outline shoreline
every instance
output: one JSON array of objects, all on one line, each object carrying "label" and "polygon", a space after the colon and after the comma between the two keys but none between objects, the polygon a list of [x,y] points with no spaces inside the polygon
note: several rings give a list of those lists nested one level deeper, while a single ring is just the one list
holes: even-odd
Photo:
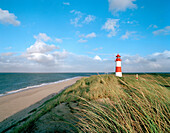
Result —
[{"label": "shoreline", "polygon": [[44,98],[48,97],[50,95],[55,94],[53,95],[60,93],[60,92],[76,82],[78,80],[82,78],[83,77],[76,77],[68,79],[64,80],[57,81],[57,83],[53,83],[46,85],[45,85],[30,89],[28,89],[14,93],[3,96],[0,97],[0,122],[4,121],[4,120],[13,115],[17,113],[18,112],[22,111],[22,110],[27,108],[34,104],[39,102]]},{"label": "shoreline", "polygon": [[80,78],[84,76],[76,76],[78,77],[69,78],[61,80],[60,80],[53,82],[44,83],[36,85],[31,86],[27,86],[27,87],[14,90],[13,90],[3,93],[0,94],[0,98],[4,96],[5,96],[17,93],[31,89],[33,89],[44,86],[58,83],[67,81],[75,78]]}]

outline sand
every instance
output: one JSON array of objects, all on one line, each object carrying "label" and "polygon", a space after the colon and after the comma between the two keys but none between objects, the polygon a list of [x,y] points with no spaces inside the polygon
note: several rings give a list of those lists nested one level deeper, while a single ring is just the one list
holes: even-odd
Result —
[{"label": "sand", "polygon": [[[1,122],[7,118],[24,109],[25,109],[38,102],[40,102],[40,104],[42,104],[42,99],[46,99],[44,101],[49,99],[49,95],[53,95],[51,97],[57,93],[58,93],[69,86],[73,84],[78,80],[81,78],[79,77],[72,79],[58,83],[47,85],[44,86],[31,89],[16,93],[8,95],[1,97],[0,98],[0,122]],[[48,98],[46,98],[47,96]]]}]

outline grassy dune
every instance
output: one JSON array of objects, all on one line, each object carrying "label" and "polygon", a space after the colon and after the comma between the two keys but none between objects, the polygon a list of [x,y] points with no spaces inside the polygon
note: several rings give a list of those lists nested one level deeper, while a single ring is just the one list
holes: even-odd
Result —
[{"label": "grassy dune", "polygon": [[[34,112],[32,116],[21,122],[12,127],[10,131],[17,132],[37,132],[45,129],[50,131],[61,132],[128,132],[170,132],[169,114],[170,90],[170,75],[152,74],[143,74],[139,75],[139,80],[136,79],[134,74],[126,74],[121,78],[116,77],[111,74],[109,75],[104,75],[92,76],[88,78],[83,78],[70,87],[58,95],[54,97],[45,103],[38,109]],[[44,129],[42,123],[46,123],[44,125]]]}]

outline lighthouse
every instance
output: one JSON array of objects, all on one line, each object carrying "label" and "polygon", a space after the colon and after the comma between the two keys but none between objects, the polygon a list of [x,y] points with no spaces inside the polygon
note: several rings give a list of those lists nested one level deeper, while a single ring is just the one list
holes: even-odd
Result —
[{"label": "lighthouse", "polygon": [[118,54],[117,54],[115,62],[116,62],[116,68],[115,75],[119,77],[122,77],[121,62],[121,58],[119,57],[122,57]]}]

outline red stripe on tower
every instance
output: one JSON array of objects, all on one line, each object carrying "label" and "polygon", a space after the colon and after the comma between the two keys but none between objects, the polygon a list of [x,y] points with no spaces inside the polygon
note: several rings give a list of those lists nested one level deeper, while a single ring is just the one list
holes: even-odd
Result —
[{"label": "red stripe on tower", "polygon": [[121,69],[121,67],[116,67],[116,72],[122,72]]},{"label": "red stripe on tower", "polygon": [[116,60],[116,68],[115,75],[119,77],[122,77],[121,62],[122,61],[120,57],[122,57],[118,54],[117,53]]}]

